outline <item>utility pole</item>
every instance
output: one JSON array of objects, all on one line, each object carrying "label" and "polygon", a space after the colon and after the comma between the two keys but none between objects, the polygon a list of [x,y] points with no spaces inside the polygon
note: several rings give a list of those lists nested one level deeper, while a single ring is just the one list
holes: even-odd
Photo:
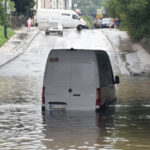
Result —
[{"label": "utility pole", "polygon": [[67,9],[67,0],[64,0],[65,9]]},{"label": "utility pole", "polygon": [[5,0],[4,4],[5,10],[5,18],[6,16],[4,23],[4,36],[7,40],[8,39],[7,32],[7,5],[6,0]]},{"label": "utility pole", "polygon": [[44,8],[46,8],[46,4],[45,0],[44,1]]},{"label": "utility pole", "polygon": [[39,5],[38,0],[36,0],[36,11],[37,13],[38,5]]},{"label": "utility pole", "polygon": [[58,8],[58,0],[57,1],[57,10]]}]

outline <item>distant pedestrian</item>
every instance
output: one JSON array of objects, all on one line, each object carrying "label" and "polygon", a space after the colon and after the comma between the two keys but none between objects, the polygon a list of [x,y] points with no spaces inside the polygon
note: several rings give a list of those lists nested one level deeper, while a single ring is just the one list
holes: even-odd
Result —
[{"label": "distant pedestrian", "polygon": [[120,19],[116,18],[114,20],[114,28],[117,29],[118,29],[119,25],[119,20]]},{"label": "distant pedestrian", "polygon": [[114,27],[114,19],[111,19],[110,23],[109,28],[110,29]]},{"label": "distant pedestrian", "polygon": [[29,32],[32,25],[32,21],[30,17],[29,17],[27,21],[27,25],[28,31]]}]

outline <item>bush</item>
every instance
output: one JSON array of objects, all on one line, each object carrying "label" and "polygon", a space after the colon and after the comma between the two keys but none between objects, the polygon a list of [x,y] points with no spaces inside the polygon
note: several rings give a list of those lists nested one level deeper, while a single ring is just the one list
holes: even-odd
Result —
[{"label": "bush", "polygon": [[121,26],[122,28],[127,30],[132,39],[139,41],[140,40],[144,38],[150,38],[150,1],[148,0],[112,0],[108,0],[105,5],[105,7],[110,16],[114,18],[118,18],[122,20]]}]

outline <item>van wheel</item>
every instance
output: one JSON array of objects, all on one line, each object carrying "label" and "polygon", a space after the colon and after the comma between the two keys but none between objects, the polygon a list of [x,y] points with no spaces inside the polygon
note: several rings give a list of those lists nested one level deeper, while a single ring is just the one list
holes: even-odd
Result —
[{"label": "van wheel", "polygon": [[49,31],[48,33],[46,30],[45,35],[49,35]]},{"label": "van wheel", "polygon": [[77,28],[78,31],[81,31],[82,29],[82,25],[78,25]]},{"label": "van wheel", "polygon": [[63,36],[63,33],[61,32],[58,33],[59,36]]}]

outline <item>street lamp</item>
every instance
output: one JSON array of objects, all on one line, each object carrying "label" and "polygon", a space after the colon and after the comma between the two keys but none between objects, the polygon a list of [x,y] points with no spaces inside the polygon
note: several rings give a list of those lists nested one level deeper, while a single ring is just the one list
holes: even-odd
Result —
[{"label": "street lamp", "polygon": [[5,0],[4,4],[5,10],[5,17],[6,17],[4,21],[4,36],[7,40],[8,39],[7,32],[7,7],[6,0]]},{"label": "street lamp", "polygon": [[67,9],[67,0],[64,0],[65,9]]},{"label": "street lamp", "polygon": [[57,1],[57,10],[58,8],[58,0]]}]

